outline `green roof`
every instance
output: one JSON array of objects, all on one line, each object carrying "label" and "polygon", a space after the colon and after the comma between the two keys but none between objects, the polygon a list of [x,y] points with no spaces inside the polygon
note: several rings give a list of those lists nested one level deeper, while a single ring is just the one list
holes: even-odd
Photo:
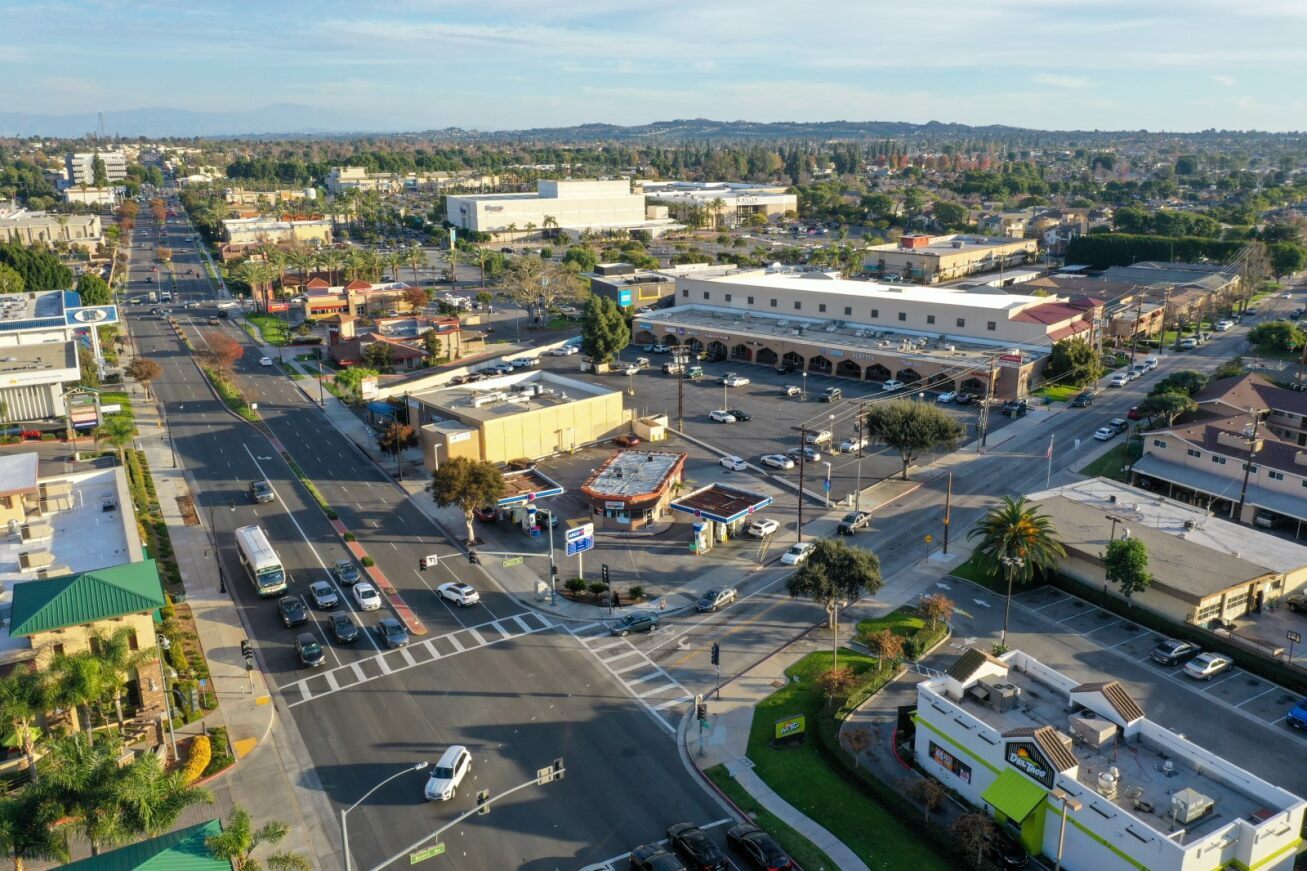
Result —
[{"label": "green roof", "polygon": [[1012,768],[1005,768],[982,795],[983,800],[1018,824],[1026,819],[1039,805],[1047,795],[1047,790],[1031,781]]},{"label": "green roof", "polygon": [[10,634],[15,637],[89,623],[129,614],[153,611],[166,605],[155,561],[148,560],[47,580],[32,580],[14,584]]},{"label": "green roof", "polygon": [[213,858],[205,844],[205,839],[222,833],[221,820],[214,819],[207,822],[181,829],[161,836],[63,866],[64,870],[87,871],[231,871],[232,866],[230,862]]}]

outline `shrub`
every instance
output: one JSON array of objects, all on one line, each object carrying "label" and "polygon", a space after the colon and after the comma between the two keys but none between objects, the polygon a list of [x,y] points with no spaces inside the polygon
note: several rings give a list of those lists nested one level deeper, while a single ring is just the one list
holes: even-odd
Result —
[{"label": "shrub", "polygon": [[346,532],[343,537],[344,542],[352,542],[356,541],[356,536],[350,532]]},{"label": "shrub", "polygon": [[209,765],[212,757],[212,752],[210,738],[206,735],[195,737],[192,741],[186,765],[182,771],[183,781],[187,784],[191,784],[200,778]]},{"label": "shrub", "polygon": [[588,591],[596,596],[596,597],[608,590],[608,584],[606,584],[602,581],[592,581],[587,584]]},{"label": "shrub", "polygon": [[564,585],[566,590],[574,594],[579,594],[587,589],[587,583],[581,578],[574,577],[567,580]]},{"label": "shrub", "polygon": [[232,765],[235,761],[231,751],[226,727],[214,727],[207,730],[210,742],[211,760],[201,776],[207,777],[220,771]]},{"label": "shrub", "polygon": [[170,663],[177,673],[182,676],[190,674],[191,668],[189,661],[184,648],[179,638],[175,637],[170,639],[171,645],[168,652],[168,656]]},{"label": "shrub", "polygon": [[361,563],[363,567],[368,568],[375,566],[375,561],[369,556],[365,556],[361,558]]},{"label": "shrub", "polygon": [[645,591],[643,586],[635,585],[628,588],[628,597],[632,602],[645,598]]}]

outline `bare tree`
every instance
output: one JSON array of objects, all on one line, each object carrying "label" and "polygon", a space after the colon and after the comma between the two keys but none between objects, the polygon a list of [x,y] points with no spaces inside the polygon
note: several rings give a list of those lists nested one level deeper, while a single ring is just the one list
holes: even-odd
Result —
[{"label": "bare tree", "polygon": [[905,792],[922,806],[925,821],[929,821],[929,814],[935,810],[943,801],[947,794],[946,788],[935,779],[923,776],[909,777]]},{"label": "bare tree", "polygon": [[860,763],[860,754],[870,748],[874,742],[874,735],[868,727],[861,725],[845,728],[841,733],[841,740],[845,747],[853,758],[856,768]]},{"label": "bare tree", "polygon": [[960,815],[953,823],[951,829],[965,855],[975,855],[975,868],[982,868],[985,850],[995,836],[997,830],[992,820],[985,813],[973,812]]},{"label": "bare tree", "polygon": [[918,609],[922,616],[930,620],[932,629],[936,629],[939,623],[949,621],[953,615],[955,608],[954,603],[946,596],[942,594],[933,594],[922,597]]}]

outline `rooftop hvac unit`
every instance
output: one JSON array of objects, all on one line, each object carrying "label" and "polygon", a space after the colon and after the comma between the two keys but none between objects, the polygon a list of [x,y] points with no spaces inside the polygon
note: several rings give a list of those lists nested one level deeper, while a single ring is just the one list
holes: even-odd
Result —
[{"label": "rooftop hvac unit", "polygon": [[1118,777],[1107,771],[1103,771],[1097,775],[1095,788],[1098,793],[1109,800],[1115,801],[1118,793]]},{"label": "rooftop hvac unit", "polygon": [[1176,822],[1187,824],[1198,819],[1210,811],[1214,804],[1213,799],[1190,788],[1186,788],[1175,793],[1171,798],[1171,813]]},{"label": "rooftop hvac unit", "polygon": [[1196,521],[1192,519],[1186,519],[1184,522],[1184,529],[1187,531],[1192,531],[1196,529],[1197,525]]},{"label": "rooftop hvac unit", "polygon": [[1118,500],[1117,494],[1109,494],[1108,499],[1109,503],[1116,504]]},{"label": "rooftop hvac unit", "polygon": [[986,690],[989,705],[995,712],[1007,712],[1016,706],[1021,691],[1015,684],[1006,682],[991,682],[981,681],[981,686]]}]

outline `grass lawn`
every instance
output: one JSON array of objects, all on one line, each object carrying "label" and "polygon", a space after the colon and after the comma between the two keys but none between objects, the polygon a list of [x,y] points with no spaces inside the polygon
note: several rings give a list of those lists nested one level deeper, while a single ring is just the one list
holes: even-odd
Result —
[{"label": "grass lawn", "polygon": [[[926,870],[950,868],[949,863],[905,825],[842,776],[820,751],[817,720],[825,701],[814,680],[831,665],[831,653],[817,652],[805,657],[786,671],[792,682],[756,705],[748,746],[748,756],[755,764],[755,771],[786,801],[833,833],[872,868]],[[808,735],[805,744],[776,749],[771,742],[775,720],[798,714],[806,714]],[[846,649],[840,651],[840,664],[861,673],[875,667],[875,659]]]},{"label": "grass lawn", "polygon": [[725,765],[720,764],[705,770],[705,774],[741,809],[751,817],[756,825],[768,832],[805,871],[834,871],[838,867],[826,854],[797,832],[761,806],[746,790],[735,781],[727,771]]},{"label": "grass lawn", "polygon": [[1138,440],[1132,438],[1131,441],[1119,443],[1081,469],[1081,474],[1093,477],[1101,476],[1115,480],[1125,482],[1127,475],[1122,471],[1122,467],[1127,467],[1141,456],[1142,446]]},{"label": "grass lawn", "polygon": [[981,586],[1005,594],[1006,589],[1001,575],[990,575],[982,565],[978,556],[974,553],[966,561],[950,571],[951,575],[968,580]]},{"label": "grass lawn", "polygon": [[247,323],[252,324],[258,329],[264,343],[275,346],[283,346],[288,344],[284,321],[272,315],[258,314],[246,314],[245,319]]},{"label": "grass lawn", "polygon": [[548,329],[555,330],[561,330],[568,329],[573,323],[566,318],[562,317],[554,317],[549,320],[546,325]]},{"label": "grass lawn", "polygon": [[907,637],[928,625],[928,621],[910,610],[901,608],[880,617],[859,621],[857,625],[857,633],[861,635],[886,629],[901,637]]},{"label": "grass lawn", "polygon": [[130,419],[134,419],[134,414],[128,394],[126,392],[108,391],[100,391],[99,398],[101,406],[118,404],[120,408],[119,412],[114,412],[115,415],[124,415]]},{"label": "grass lawn", "polygon": [[1064,402],[1069,401],[1081,392],[1081,388],[1071,386],[1059,385],[1053,385],[1036,390],[1034,395],[1041,397],[1049,402],[1055,402],[1060,401]]}]

